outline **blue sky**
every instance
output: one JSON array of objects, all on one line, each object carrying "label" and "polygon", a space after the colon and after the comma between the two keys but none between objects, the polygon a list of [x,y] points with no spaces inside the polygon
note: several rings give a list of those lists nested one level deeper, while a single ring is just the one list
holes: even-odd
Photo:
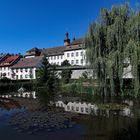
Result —
[{"label": "blue sky", "polygon": [[[56,46],[63,45],[63,41],[65,36],[65,32],[69,32],[71,38],[75,37],[76,38],[84,36],[88,29],[88,27],[91,22],[96,20],[99,14],[101,8],[111,8],[111,5],[122,4],[127,0],[0,0],[0,53],[7,53],[5,52],[14,53],[20,53],[24,54],[28,49],[35,47],[44,48]],[[140,0],[129,0],[129,1],[133,7]]]}]

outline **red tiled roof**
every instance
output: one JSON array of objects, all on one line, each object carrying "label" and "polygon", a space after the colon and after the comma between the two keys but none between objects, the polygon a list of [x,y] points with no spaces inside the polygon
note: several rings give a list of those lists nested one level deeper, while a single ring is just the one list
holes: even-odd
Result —
[{"label": "red tiled roof", "polygon": [[9,55],[10,54],[0,54],[0,63],[6,59]]},{"label": "red tiled roof", "polygon": [[20,58],[20,56],[16,55],[18,56],[10,56],[5,59],[5,60],[0,63],[0,67],[11,66],[15,64]]}]

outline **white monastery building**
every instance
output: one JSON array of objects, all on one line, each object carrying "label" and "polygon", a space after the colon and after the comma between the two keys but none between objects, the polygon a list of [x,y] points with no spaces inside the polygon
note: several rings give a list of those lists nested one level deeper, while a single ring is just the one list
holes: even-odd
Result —
[{"label": "white monastery building", "polygon": [[76,65],[80,66],[84,66],[86,65],[85,48],[83,45],[83,39],[73,39],[73,41],[71,42],[68,36],[68,33],[66,33],[66,37],[64,41],[64,46],[53,47],[53,48],[42,49],[41,52],[42,55],[46,55],[48,59],[50,64],[52,64],[61,65],[61,64],[64,60],[68,60],[69,62],[72,66]]},{"label": "white monastery building", "polygon": [[[92,75],[92,70],[88,68],[88,64],[86,60],[86,49],[83,42],[83,39],[75,39],[75,37],[72,41],[69,39],[69,35],[70,34],[66,33],[63,46],[59,46],[48,48],[39,49],[35,47],[27,51],[25,56],[22,58],[18,55],[8,55],[0,54],[0,78],[6,77],[13,80],[25,80],[36,79],[36,74],[37,70],[41,67],[42,60],[44,56],[46,56],[50,64],[55,64],[57,67],[58,65],[57,69],[58,73],[60,73],[62,69],[67,69],[64,67],[60,67],[63,61],[67,60],[71,65],[71,67],[69,67],[72,71],[72,79],[77,79],[82,76],[83,72],[88,72],[90,78]],[[127,62],[123,62],[129,64],[127,67],[124,67],[124,71],[123,78],[126,79],[130,78],[129,79],[133,78],[131,71],[131,65]]]}]

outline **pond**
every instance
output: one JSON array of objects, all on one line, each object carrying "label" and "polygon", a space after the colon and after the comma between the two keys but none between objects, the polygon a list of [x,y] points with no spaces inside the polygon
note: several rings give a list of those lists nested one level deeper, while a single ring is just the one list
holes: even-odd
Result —
[{"label": "pond", "polygon": [[[140,125],[140,123],[138,126],[138,120],[140,116],[140,104],[139,100],[131,100],[131,104],[128,111],[127,109],[125,113],[119,110],[98,110],[98,113],[95,115],[79,115],[79,117],[75,120],[76,124],[71,128],[63,129],[54,129],[50,131],[45,130],[37,132],[37,133],[30,134],[25,131],[26,132],[17,131],[14,127],[9,124],[9,122],[12,118],[14,116],[21,113],[27,112],[26,108],[22,107],[16,107],[6,108],[2,106],[0,108],[0,138],[3,140],[23,140],[27,139],[34,140],[40,140],[38,139],[45,140],[72,140],[70,139],[77,140],[116,140],[120,140],[139,139]],[[32,111],[31,111],[27,114],[32,114],[36,112]]]},{"label": "pond", "polygon": [[[14,116],[18,116],[16,115],[21,114],[22,119],[23,118],[22,114],[29,113],[26,115],[34,114],[37,112],[35,111],[27,111],[25,107],[19,107],[21,108],[14,107],[10,108],[0,107],[0,139],[3,140],[23,140],[27,139],[34,140],[54,140],[61,140],[65,139],[69,140],[74,139],[76,140],[77,139],[83,140],[83,136],[85,131],[83,126],[79,124],[76,124],[72,127],[65,129],[66,128],[60,129],[54,129],[50,131],[44,130],[31,134],[26,131],[24,131],[22,132],[16,129],[9,123],[13,117]],[[16,122],[20,121],[18,119],[14,121],[18,121]],[[44,113],[40,113],[41,115]]]}]

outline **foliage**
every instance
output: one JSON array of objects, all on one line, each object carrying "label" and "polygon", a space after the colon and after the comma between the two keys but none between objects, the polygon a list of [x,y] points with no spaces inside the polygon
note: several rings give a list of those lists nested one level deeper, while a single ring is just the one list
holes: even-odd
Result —
[{"label": "foliage", "polygon": [[40,103],[45,105],[47,104],[49,100],[53,100],[53,99],[55,95],[57,91],[58,93],[59,87],[59,80],[57,74],[55,70],[55,66],[51,65],[48,61],[46,57],[46,55],[43,59],[42,63],[42,67],[39,70],[37,74],[37,78],[36,83],[37,87],[40,89],[39,87],[42,87],[43,90],[39,90],[38,92],[39,100],[42,102]]},{"label": "foliage", "polygon": [[87,101],[92,101],[92,99],[94,91],[92,86],[85,86],[81,83],[77,82],[78,83],[74,82],[73,83],[65,84],[62,85],[61,90],[61,94],[64,96],[68,96],[72,97],[70,96],[76,97],[80,97],[82,100]]},{"label": "foliage", "polygon": [[[67,69],[62,70],[61,75],[61,76],[63,83],[69,83],[69,82],[71,78],[72,71],[71,70],[66,68]],[[64,60],[66,61],[63,61],[61,65],[62,67],[66,67],[70,66],[70,62],[69,64],[68,60]]]},{"label": "foliage", "polygon": [[6,92],[11,91],[9,92],[13,91],[16,92],[14,91],[18,92],[16,91],[21,87],[23,87],[28,90],[32,90],[33,86],[31,82],[29,81],[16,81],[8,80],[7,82],[7,78],[5,82],[5,80],[0,80],[0,92]]},{"label": "foliage", "polygon": [[[99,90],[101,95],[107,95],[108,91],[109,88],[111,96],[114,96],[119,95],[124,96],[123,87],[123,79],[127,74],[127,68],[128,70],[129,68],[133,78],[131,87],[132,87],[136,98],[139,94],[140,72],[140,67],[139,62],[140,58],[140,11],[133,11],[129,5],[125,4],[126,5],[117,6],[113,6],[111,10],[110,11],[106,9],[102,9],[100,17],[98,21],[90,25],[88,33],[86,36],[85,41],[85,45],[87,48],[87,58],[90,63],[93,70],[94,76],[93,74],[94,79],[98,79],[99,81]],[[123,66],[127,63],[126,67]]]},{"label": "foliage", "polygon": [[123,110],[124,108],[128,108],[128,106],[124,104],[112,103],[109,103],[105,104],[97,104],[98,108],[102,110]]}]

